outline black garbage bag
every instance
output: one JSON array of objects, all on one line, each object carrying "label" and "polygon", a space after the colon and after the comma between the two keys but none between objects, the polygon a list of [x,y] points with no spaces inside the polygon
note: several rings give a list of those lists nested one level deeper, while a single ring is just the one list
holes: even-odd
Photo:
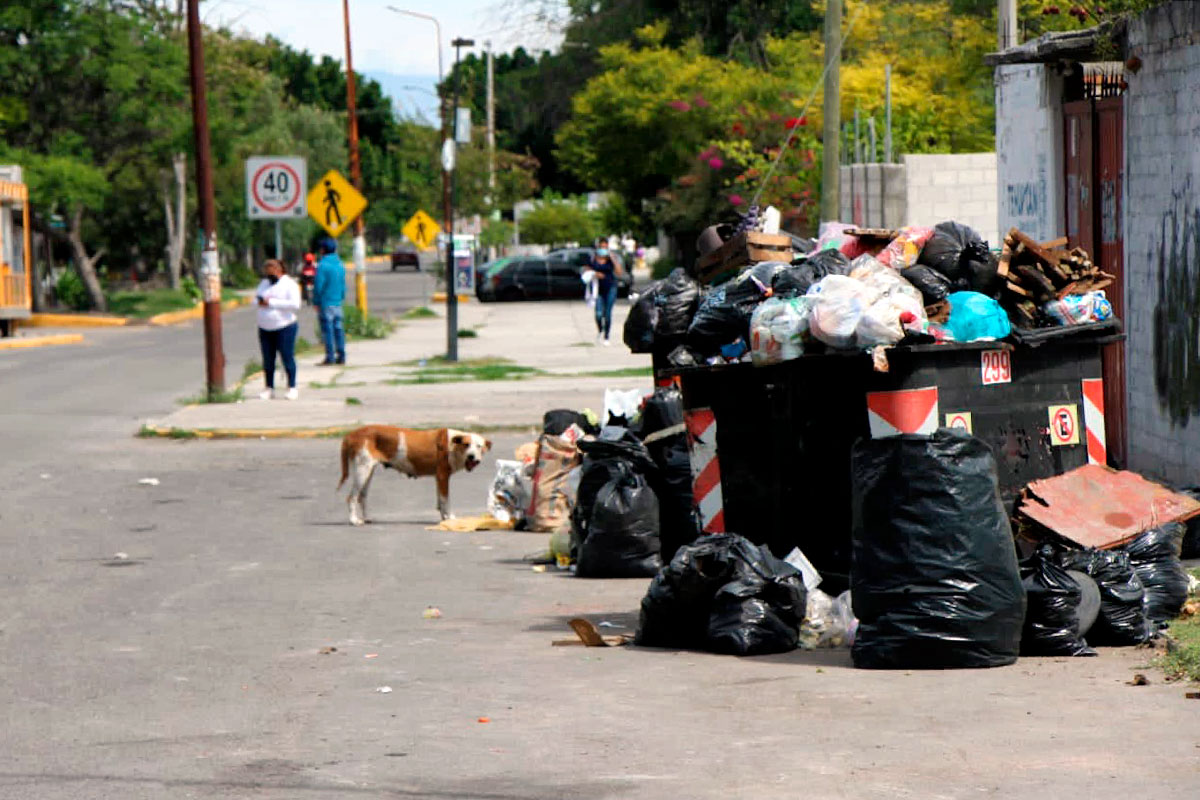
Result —
[{"label": "black garbage bag", "polygon": [[1179,557],[1186,527],[1181,523],[1173,522],[1148,530],[1122,548],[1129,556],[1131,565],[1144,586],[1145,594],[1144,608],[1148,620],[1153,624],[1165,623],[1177,617],[1188,597],[1188,575]]},{"label": "black garbage bag", "polygon": [[578,546],[576,572],[579,577],[617,578],[653,577],[661,568],[658,501],[645,475],[634,470],[628,462],[618,462],[616,466],[616,475],[601,487],[594,498],[586,534]]},{"label": "black garbage bag", "polygon": [[931,267],[955,283],[961,280],[967,282],[958,288],[969,288],[968,264],[972,261],[986,262],[989,254],[988,247],[976,231],[968,226],[954,221],[941,222],[935,226],[933,235],[923,248],[918,259],[918,263]]},{"label": "black garbage bag", "polygon": [[774,293],[781,296],[798,296],[806,294],[811,286],[830,274],[847,275],[850,270],[850,259],[836,249],[827,249],[815,253],[786,267],[775,276],[773,285]]},{"label": "black garbage bag", "polygon": [[696,351],[684,345],[681,345],[670,352],[668,356],[668,363],[674,367],[692,367],[704,364],[704,357]]},{"label": "black garbage bag", "polygon": [[1126,552],[1111,550],[1105,551],[1090,549],[1063,553],[1059,566],[1087,574],[1098,584],[1101,596],[1101,606],[1099,616],[1088,634],[1092,645],[1113,646],[1131,646],[1147,642],[1152,634],[1145,612],[1145,589]]},{"label": "black garbage bag", "polygon": [[667,351],[680,344],[685,340],[692,320],[700,302],[701,294],[700,285],[681,268],[676,268],[665,279],[658,283],[655,295],[655,303],[658,310],[655,336],[660,345],[659,349]]},{"label": "black garbage bag", "polygon": [[623,327],[623,341],[632,353],[649,353],[655,350],[655,332],[659,322],[660,310],[657,301],[657,294],[663,282],[659,281],[646,288],[632,305]]},{"label": "black garbage bag", "polygon": [[610,426],[602,429],[597,440],[580,440],[579,449],[583,454],[580,481],[572,514],[572,553],[577,560],[577,575],[588,577],[650,577],[661,567],[658,502],[649,481],[657,470],[646,448],[634,432],[624,427]]},{"label": "black garbage bag", "polygon": [[741,654],[780,652],[795,647],[806,604],[806,594],[799,571],[776,558],[765,546],[757,546],[738,534],[723,533],[705,536],[679,550],[671,562],[656,575],[642,601],[636,643],[643,646],[716,650]]},{"label": "black garbage bag", "polygon": [[852,450],[853,522],[851,582],[854,613],[861,623],[851,653],[856,666],[867,668],[930,668],[998,666],[1013,663],[1018,655],[1026,604],[1010,526],[998,493],[995,460],[987,444],[967,434],[943,429],[930,436],[907,435],[859,441]]},{"label": "black garbage bag", "polygon": [[573,424],[577,424],[585,433],[595,435],[599,429],[594,425],[581,413],[568,409],[555,409],[545,412],[543,419],[543,433],[549,435],[560,436]]},{"label": "black garbage bag", "polygon": [[993,297],[998,297],[1003,287],[1004,281],[999,275],[999,257],[994,253],[988,251],[985,258],[979,259],[974,253],[965,264],[964,271],[967,289]]},{"label": "black garbage bag", "polygon": [[[1184,559],[1195,559],[1200,558],[1200,516],[1195,516],[1185,522],[1186,530],[1181,547],[1180,556]],[[1179,491],[1195,499],[1200,499],[1200,487],[1190,487]]]},{"label": "black garbage bag", "polygon": [[645,401],[642,412],[640,434],[657,469],[650,481],[659,500],[660,514],[660,538],[663,563],[669,563],[678,548],[695,540],[699,534],[699,526],[694,509],[690,457],[684,419],[681,392],[675,388],[659,388]]},{"label": "black garbage bag", "polygon": [[781,264],[768,262],[759,264],[736,277],[718,286],[705,296],[701,301],[689,328],[687,339],[689,345],[705,354],[714,354],[724,345],[730,344],[740,338],[749,341],[749,329],[751,316],[756,306],[771,293],[775,275],[785,267]]},{"label": "black garbage bag", "polygon": [[945,276],[930,267],[918,264],[903,270],[900,274],[921,292],[925,304],[930,305],[943,300],[954,291],[954,286]]},{"label": "black garbage bag", "polygon": [[1088,646],[1079,629],[1079,621],[1076,613],[1082,597],[1082,590],[1079,584],[1068,572],[1057,565],[1054,550],[1048,546],[1042,546],[1020,565],[1023,584],[1027,594],[1027,608],[1020,648],[1021,656],[1094,656],[1097,652]]}]

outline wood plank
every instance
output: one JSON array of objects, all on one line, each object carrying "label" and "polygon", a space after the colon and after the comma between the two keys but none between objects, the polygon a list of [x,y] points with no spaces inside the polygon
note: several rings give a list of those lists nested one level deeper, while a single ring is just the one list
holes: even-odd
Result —
[{"label": "wood plank", "polygon": [[1015,236],[1018,242],[1028,251],[1041,261],[1047,264],[1052,264],[1057,265],[1059,260],[1052,252],[1047,250],[1027,235],[1017,230]]},{"label": "wood plank", "polygon": [[1060,237],[1060,238],[1052,240],[1048,242],[1044,242],[1040,245],[1048,251],[1053,251],[1062,248],[1069,243],[1068,237]]}]

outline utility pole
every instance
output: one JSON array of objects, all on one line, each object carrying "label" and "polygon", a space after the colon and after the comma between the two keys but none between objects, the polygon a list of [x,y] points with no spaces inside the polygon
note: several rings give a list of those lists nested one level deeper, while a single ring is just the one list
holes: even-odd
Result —
[{"label": "utility pole", "polygon": [[200,273],[204,303],[204,332],[206,367],[206,390],[210,400],[225,391],[224,374],[225,361],[222,338],[221,299],[221,282],[207,108],[204,52],[198,0],[187,0],[187,27],[190,77],[197,174],[197,188],[200,221],[203,234]]},{"label": "utility pole", "polygon": [[840,116],[840,80],[842,0],[827,0],[824,28],[825,70],[823,108],[823,166],[821,200],[821,221],[835,221],[840,216],[840,169],[839,146]]},{"label": "utility pole", "polygon": [[[349,153],[351,177],[354,186],[360,193],[363,189],[358,142],[358,127],[357,123],[355,78],[352,60],[350,22],[348,0],[343,0],[347,80],[347,98]],[[355,269],[356,306],[365,317],[368,310],[367,298],[366,251],[363,215],[360,214],[354,224],[353,256]]]},{"label": "utility pole", "polygon": [[[488,203],[489,219],[493,215],[496,203],[495,122],[494,73],[494,60],[491,42],[486,40],[487,76],[486,85],[486,134],[488,153]],[[488,259],[495,258],[494,247],[489,247]]]},{"label": "utility pole", "polygon": [[[450,170],[446,170],[444,188],[444,210],[446,221],[447,319],[447,361],[456,362],[458,355],[457,338],[457,287],[455,283],[453,185],[453,177]],[[473,47],[475,41],[459,37],[452,40],[451,44],[455,49],[455,61],[453,98],[450,108],[457,115],[461,76],[459,68],[460,64],[461,47]],[[448,134],[444,142],[444,149],[449,149],[452,154],[455,146],[455,136]],[[444,116],[444,127],[448,132],[448,126],[445,119],[448,114]]]},{"label": "utility pole", "polygon": [[885,163],[893,163],[892,117],[892,66],[890,63],[885,66],[885,121],[884,144],[884,159]]},{"label": "utility pole", "polygon": [[1002,52],[1018,44],[1018,25],[1017,0],[998,0],[998,50]]}]

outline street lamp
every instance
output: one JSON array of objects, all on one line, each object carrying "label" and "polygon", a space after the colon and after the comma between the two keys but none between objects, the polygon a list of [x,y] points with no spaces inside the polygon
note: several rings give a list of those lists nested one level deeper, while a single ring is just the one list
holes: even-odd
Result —
[{"label": "street lamp", "polygon": [[438,67],[439,85],[443,79],[442,53],[441,44],[442,38],[440,24],[436,18],[430,15],[409,10],[401,9],[389,4],[386,8],[391,11],[398,14],[405,15],[429,21],[435,25],[438,63]]}]

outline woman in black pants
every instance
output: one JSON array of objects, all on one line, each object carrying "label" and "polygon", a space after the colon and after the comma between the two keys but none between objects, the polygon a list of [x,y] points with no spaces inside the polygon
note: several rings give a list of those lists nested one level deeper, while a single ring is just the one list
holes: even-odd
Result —
[{"label": "woman in black pants", "polygon": [[301,304],[301,292],[297,283],[285,273],[282,263],[276,260],[268,260],[264,266],[265,277],[256,290],[258,305],[258,332],[262,356],[266,389],[258,395],[261,400],[271,399],[274,395],[275,361],[277,354],[282,358],[288,381],[287,400],[295,400],[298,396],[296,381],[295,344],[298,330],[297,313]]}]

